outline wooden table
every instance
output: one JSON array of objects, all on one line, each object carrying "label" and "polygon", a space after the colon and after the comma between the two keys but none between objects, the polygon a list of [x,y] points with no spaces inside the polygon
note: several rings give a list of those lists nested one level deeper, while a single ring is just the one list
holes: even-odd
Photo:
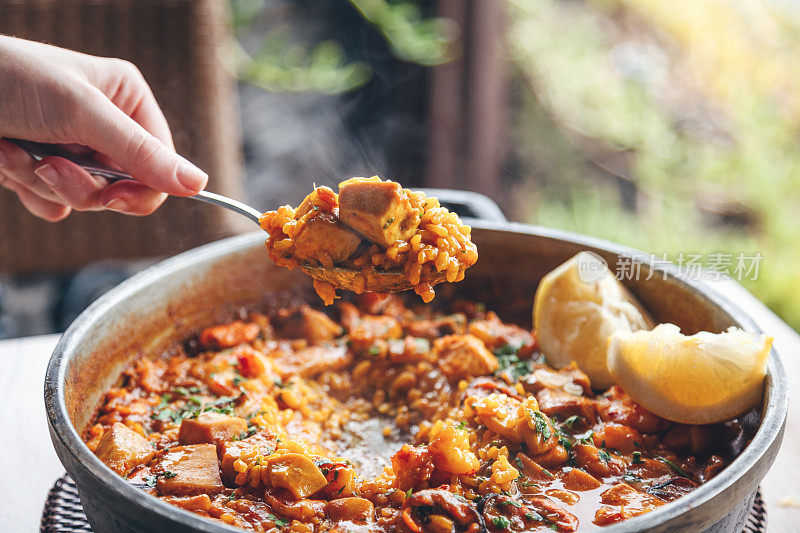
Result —
[{"label": "wooden table", "polygon": [[[39,529],[41,512],[48,490],[64,470],[52,447],[45,419],[43,396],[43,382],[46,365],[58,335],[0,341],[0,459],[0,502],[0,532],[33,532]],[[774,465],[762,484],[762,488],[768,511],[768,532],[794,532],[800,530],[800,479],[800,401],[796,393],[790,397],[789,413],[783,445]],[[764,330],[775,338],[775,345],[781,354],[789,376],[789,392],[800,391],[800,336],[737,284],[725,281],[714,283],[716,289],[727,296],[749,312]]]}]

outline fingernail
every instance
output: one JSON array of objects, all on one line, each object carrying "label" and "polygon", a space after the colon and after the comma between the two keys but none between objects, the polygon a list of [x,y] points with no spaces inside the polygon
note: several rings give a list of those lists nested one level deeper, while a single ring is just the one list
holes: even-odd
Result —
[{"label": "fingernail", "polygon": [[185,187],[193,191],[198,191],[204,188],[208,179],[208,175],[204,172],[189,162],[184,159],[178,166],[177,175],[178,181]]},{"label": "fingernail", "polygon": [[4,152],[0,149],[0,168],[6,167],[8,162],[7,157]]},{"label": "fingernail", "polygon": [[120,198],[113,198],[104,204],[104,207],[109,210],[120,212],[124,212],[129,209],[129,204],[124,200]]},{"label": "fingernail", "polygon": [[34,169],[35,174],[43,181],[52,188],[59,186],[60,177],[58,172],[52,165],[44,163],[46,164],[41,165]]}]

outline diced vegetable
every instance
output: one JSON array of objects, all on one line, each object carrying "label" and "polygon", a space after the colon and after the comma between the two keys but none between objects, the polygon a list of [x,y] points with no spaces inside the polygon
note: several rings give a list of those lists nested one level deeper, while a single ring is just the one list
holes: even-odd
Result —
[{"label": "diced vegetable", "polygon": [[187,418],[181,422],[178,441],[182,444],[189,444],[216,443],[237,438],[243,433],[247,431],[247,421],[242,418],[214,412],[203,412],[195,418]]},{"label": "diced vegetable", "polygon": [[270,480],[273,487],[285,488],[297,498],[305,498],[317,492],[327,484],[327,480],[317,465],[305,455],[294,453],[290,453],[270,461],[269,469]]},{"label": "diced vegetable", "polygon": [[156,486],[159,495],[188,496],[203,494],[215,494],[222,491],[224,487],[221,480],[216,448],[213,444],[196,444],[198,445],[178,446],[170,449],[157,463],[154,468],[158,475]]},{"label": "diced vegetable", "polygon": [[133,468],[149,461],[156,452],[145,437],[121,423],[115,423],[104,433],[95,451],[97,457],[118,474],[124,476],[128,474]]}]

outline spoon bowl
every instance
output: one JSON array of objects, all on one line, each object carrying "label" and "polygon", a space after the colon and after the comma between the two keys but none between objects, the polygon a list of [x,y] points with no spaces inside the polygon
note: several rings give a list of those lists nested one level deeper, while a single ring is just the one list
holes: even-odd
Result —
[{"label": "spoon bowl", "polygon": [[[371,292],[392,293],[401,292],[413,288],[413,286],[404,272],[399,270],[391,270],[383,271],[372,268],[361,270],[350,269],[339,267],[327,268],[305,264],[301,264],[300,268],[307,274],[316,280],[328,283],[338,288],[355,292]],[[432,279],[423,280],[433,286],[446,280],[445,272],[434,272]],[[357,276],[365,280],[362,288],[356,281]]]}]

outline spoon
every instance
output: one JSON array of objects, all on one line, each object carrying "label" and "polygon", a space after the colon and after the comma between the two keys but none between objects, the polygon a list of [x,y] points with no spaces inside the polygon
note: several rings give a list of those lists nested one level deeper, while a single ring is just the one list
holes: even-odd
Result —
[{"label": "spoon", "polygon": [[[398,270],[380,271],[374,269],[358,270],[336,267],[328,269],[310,264],[301,264],[300,268],[314,279],[328,283],[338,288],[353,291],[360,289],[367,292],[399,292],[413,288],[404,272]],[[78,165],[92,175],[114,181],[134,179],[130,174],[99,163],[91,158],[70,152],[57,145],[14,139],[6,139],[23,149],[33,158],[38,161],[50,156],[62,157]],[[246,204],[222,195],[206,191],[202,191],[188,198],[220,206],[246,217],[258,225],[262,212]],[[431,280],[425,280],[432,286],[446,280],[445,272],[434,272]],[[365,281],[363,287],[360,282],[356,283],[357,276]]]},{"label": "spoon", "polygon": [[[40,161],[46,157],[55,156],[64,158],[80,166],[90,174],[97,177],[104,178],[112,182],[122,180],[129,180],[134,179],[130,174],[99,163],[90,157],[72,153],[57,145],[14,139],[5,139],[24,149],[35,161]],[[201,190],[198,194],[187,197],[189,198],[209,203],[223,207],[246,217],[258,224],[262,212],[241,202],[218,194]]]}]

